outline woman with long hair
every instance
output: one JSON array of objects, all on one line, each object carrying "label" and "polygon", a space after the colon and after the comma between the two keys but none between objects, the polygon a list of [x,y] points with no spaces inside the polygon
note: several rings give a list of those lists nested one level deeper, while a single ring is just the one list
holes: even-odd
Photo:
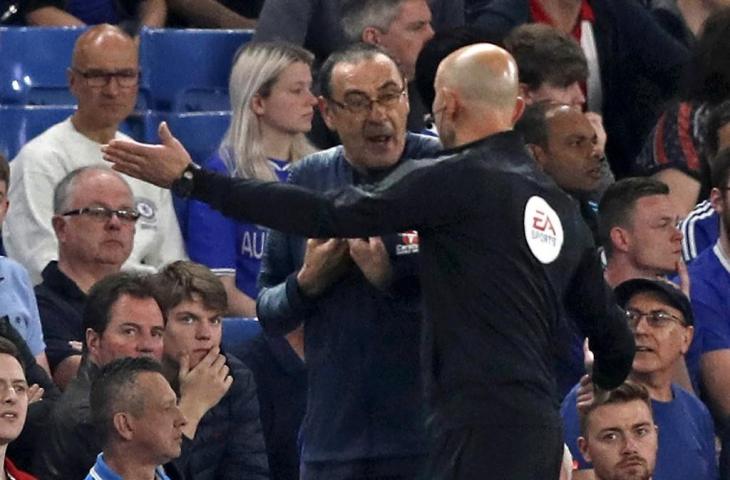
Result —
[{"label": "woman with long hair", "polygon": [[[313,57],[311,53],[297,46],[282,42],[248,43],[237,52],[230,77],[229,88],[232,111],[231,123],[216,154],[205,164],[205,168],[238,177],[285,181],[290,163],[314,151],[304,134],[310,130],[316,98],[311,92],[312,80],[311,68]],[[188,207],[187,246],[190,259],[206,265],[219,275],[228,292],[229,314],[255,317],[256,281],[267,234],[265,229],[255,225],[233,221],[200,202],[192,201]]]}]

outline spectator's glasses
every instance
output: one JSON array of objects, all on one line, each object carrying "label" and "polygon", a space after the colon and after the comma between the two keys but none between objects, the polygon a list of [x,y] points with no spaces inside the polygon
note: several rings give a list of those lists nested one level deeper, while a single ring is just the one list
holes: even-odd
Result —
[{"label": "spectator's glasses", "polygon": [[382,93],[376,98],[372,99],[367,95],[363,93],[355,92],[348,93],[345,97],[342,102],[329,98],[331,102],[340,108],[348,111],[353,114],[360,115],[370,112],[375,103],[388,110],[393,108],[405,97],[406,93],[405,87],[401,88],[393,88]]},{"label": "spectator's glasses", "polygon": [[139,211],[122,209],[116,210],[103,207],[86,207],[65,212],[61,216],[72,216],[83,215],[100,222],[106,222],[110,220],[115,215],[121,222],[132,223],[136,222],[140,216]]},{"label": "spectator's glasses", "polygon": [[625,312],[629,327],[635,331],[642,318],[646,318],[647,323],[650,327],[659,329],[667,327],[671,323],[675,322],[685,327],[686,325],[683,319],[677,316],[661,310],[658,310],[646,313],[633,309],[627,309]]},{"label": "spectator's glasses", "polygon": [[140,74],[139,70],[133,69],[128,69],[110,72],[108,71],[91,69],[84,71],[72,67],[72,71],[84,78],[89,87],[98,88],[107,86],[111,82],[112,78],[116,80],[118,86],[124,88],[130,88],[138,86]]}]

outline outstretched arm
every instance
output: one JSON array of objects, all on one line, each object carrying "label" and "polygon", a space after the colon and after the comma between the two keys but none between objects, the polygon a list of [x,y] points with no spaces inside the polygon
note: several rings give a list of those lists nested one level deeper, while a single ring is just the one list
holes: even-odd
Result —
[{"label": "outstretched arm", "polygon": [[[453,173],[457,162],[446,164],[422,160],[418,162],[406,161],[378,184],[361,188],[350,186],[334,192],[323,194],[293,185],[249,179],[232,178],[201,170],[194,175],[192,196],[233,218],[312,238],[362,238],[447,223],[471,208],[470,197],[463,195],[455,184],[468,180],[468,172]],[[162,187],[169,188],[191,162],[189,154],[163,123],[160,127],[161,145],[150,145],[129,141],[115,140],[103,148],[104,158],[113,163],[116,170]],[[437,190],[440,195],[423,195]]]}]

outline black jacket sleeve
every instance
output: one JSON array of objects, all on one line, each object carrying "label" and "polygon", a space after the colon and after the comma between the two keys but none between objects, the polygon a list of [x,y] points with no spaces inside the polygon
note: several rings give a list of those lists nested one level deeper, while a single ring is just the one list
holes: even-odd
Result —
[{"label": "black jacket sleeve", "polygon": [[574,275],[564,303],[577,322],[584,335],[588,337],[591,349],[594,353],[593,382],[602,389],[612,389],[617,387],[627,378],[632,366],[635,349],[634,337],[628,326],[625,316],[616,304],[612,291],[605,282],[596,250],[592,247],[586,249]]}]

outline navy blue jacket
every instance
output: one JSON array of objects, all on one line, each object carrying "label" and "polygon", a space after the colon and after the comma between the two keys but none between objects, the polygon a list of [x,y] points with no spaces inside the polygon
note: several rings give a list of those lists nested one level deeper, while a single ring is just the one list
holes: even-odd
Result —
[{"label": "navy blue jacket", "polygon": [[255,381],[252,372],[239,360],[233,356],[226,354],[227,364],[233,379],[233,384],[221,401],[206,413],[200,421],[194,438],[189,449],[185,449],[180,457],[173,462],[180,470],[185,472],[185,478],[189,480],[261,480],[268,479],[268,463],[259,412]]},{"label": "navy blue jacket", "polygon": [[306,408],[306,396],[307,392],[305,364],[297,355],[284,337],[268,337],[262,332],[243,345],[239,357],[252,371],[256,381],[261,420],[266,444],[271,480],[299,480],[299,465],[300,461],[298,435],[301,424]]},{"label": "navy blue jacket", "polygon": [[[675,94],[683,68],[689,57],[687,49],[657,24],[649,12],[634,0],[589,0],[595,14],[594,30],[598,52],[603,96],[603,110],[604,124],[608,135],[607,154],[613,171],[618,179],[632,173],[634,160],[662,110],[664,102]],[[474,25],[498,36],[506,35],[512,28],[531,21],[529,0],[490,0],[481,2],[480,6],[472,6]]]},{"label": "navy blue jacket", "polygon": [[[302,458],[303,462],[348,461],[421,455],[426,451],[421,391],[419,349],[421,314],[415,255],[406,253],[403,236],[390,235],[382,237],[390,253],[395,276],[392,292],[384,293],[372,286],[355,266],[317,299],[307,299],[297,290],[296,273],[301,266],[305,248],[305,238],[273,231],[269,235],[259,279],[262,288],[257,303],[258,316],[266,332],[278,336],[304,322],[306,362],[308,374],[308,407],[302,427]],[[342,147],[336,147],[304,158],[292,168],[290,182],[313,190],[325,191],[342,186],[370,182],[372,178],[361,178],[344,158]],[[438,142],[432,138],[409,134],[403,158],[433,156],[439,148]]]}]

